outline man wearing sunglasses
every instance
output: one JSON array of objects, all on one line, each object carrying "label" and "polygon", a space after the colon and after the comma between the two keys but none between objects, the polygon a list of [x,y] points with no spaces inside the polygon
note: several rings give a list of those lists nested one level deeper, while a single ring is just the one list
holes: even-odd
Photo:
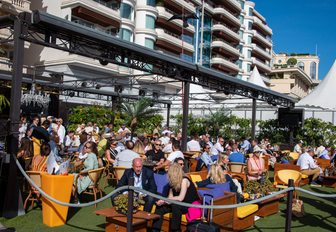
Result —
[{"label": "man wearing sunglasses", "polygon": [[157,165],[161,165],[164,161],[165,160],[164,155],[164,154],[161,148],[162,146],[162,142],[159,140],[157,140],[153,142],[153,149],[150,150],[145,153],[145,157],[146,156],[148,160],[156,161],[157,163]]}]

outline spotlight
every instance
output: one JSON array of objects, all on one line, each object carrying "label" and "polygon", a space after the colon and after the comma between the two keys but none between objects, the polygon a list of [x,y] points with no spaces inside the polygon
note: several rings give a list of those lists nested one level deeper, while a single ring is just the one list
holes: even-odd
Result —
[{"label": "spotlight", "polygon": [[106,66],[109,62],[105,59],[103,58],[108,58],[108,53],[106,52],[102,54],[101,57],[103,57],[99,59],[99,63],[104,66]]},{"label": "spotlight", "polygon": [[100,84],[98,84],[94,87],[98,90],[102,87]]},{"label": "spotlight", "polygon": [[120,85],[116,85],[114,89],[114,91],[118,93],[122,93],[123,89],[124,88]]},{"label": "spotlight", "polygon": [[71,91],[68,95],[70,96],[68,97],[74,97],[75,96],[75,92]]},{"label": "spotlight", "polygon": [[159,93],[157,92],[153,92],[152,97],[153,95],[153,99],[157,100],[159,97]]},{"label": "spotlight", "polygon": [[85,81],[81,83],[81,87],[85,87],[83,88],[87,87],[87,81],[86,83]]},{"label": "spotlight", "polygon": [[142,89],[140,89],[139,92],[139,96],[145,97],[144,96],[146,95],[146,91]]}]

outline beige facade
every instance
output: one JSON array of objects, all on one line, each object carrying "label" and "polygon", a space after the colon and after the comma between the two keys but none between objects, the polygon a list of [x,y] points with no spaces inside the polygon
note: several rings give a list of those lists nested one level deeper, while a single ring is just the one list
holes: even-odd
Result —
[{"label": "beige facade", "polygon": [[[319,57],[312,55],[298,55],[292,56],[285,54],[273,54],[273,66],[271,74],[269,75],[270,79],[270,88],[275,91],[282,93],[287,94],[295,98],[300,99],[304,97],[310,93],[314,87],[319,83],[318,78],[318,73]],[[297,62],[295,65],[288,63],[289,58],[294,58]]]}]

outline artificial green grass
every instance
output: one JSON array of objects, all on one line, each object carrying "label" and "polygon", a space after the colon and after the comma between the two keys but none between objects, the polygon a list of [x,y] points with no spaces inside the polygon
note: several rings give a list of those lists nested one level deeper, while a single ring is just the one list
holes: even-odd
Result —
[{"label": "artificial green grass", "polygon": [[[63,232],[86,231],[100,232],[104,230],[105,217],[94,215],[95,210],[106,208],[111,206],[110,199],[98,204],[97,209],[92,206],[78,209],[70,208],[68,219],[66,225],[52,228],[45,226],[42,222],[42,212],[40,208],[35,208],[29,211],[25,215],[10,219],[0,218],[0,223],[1,223],[8,228],[15,228],[16,231],[21,232],[33,232],[40,231]],[[303,200],[306,214],[303,218],[295,218],[293,215],[292,226],[292,232],[301,231],[307,232],[314,231],[323,232],[325,231],[336,232],[336,199],[324,198],[324,199],[311,196],[307,194],[299,193],[299,197]],[[274,215],[259,219],[254,226],[246,230],[250,232],[255,231],[284,231],[285,225],[286,200],[280,202],[280,212]],[[336,193],[335,189],[323,187],[319,188],[307,186],[303,188],[319,193]],[[105,193],[111,192],[113,188],[109,187],[104,189]]]}]

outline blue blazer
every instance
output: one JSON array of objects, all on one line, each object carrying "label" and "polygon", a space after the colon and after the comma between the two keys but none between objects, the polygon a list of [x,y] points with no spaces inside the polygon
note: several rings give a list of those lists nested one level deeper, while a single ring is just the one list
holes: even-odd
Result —
[{"label": "blue blazer", "polygon": [[[157,193],[157,186],[155,182],[153,171],[147,168],[143,168],[142,171],[142,187],[143,189],[155,194]],[[118,181],[117,188],[121,187],[122,186],[127,186],[130,178],[134,176],[134,172],[133,169],[126,169],[124,173],[120,180]]]}]

